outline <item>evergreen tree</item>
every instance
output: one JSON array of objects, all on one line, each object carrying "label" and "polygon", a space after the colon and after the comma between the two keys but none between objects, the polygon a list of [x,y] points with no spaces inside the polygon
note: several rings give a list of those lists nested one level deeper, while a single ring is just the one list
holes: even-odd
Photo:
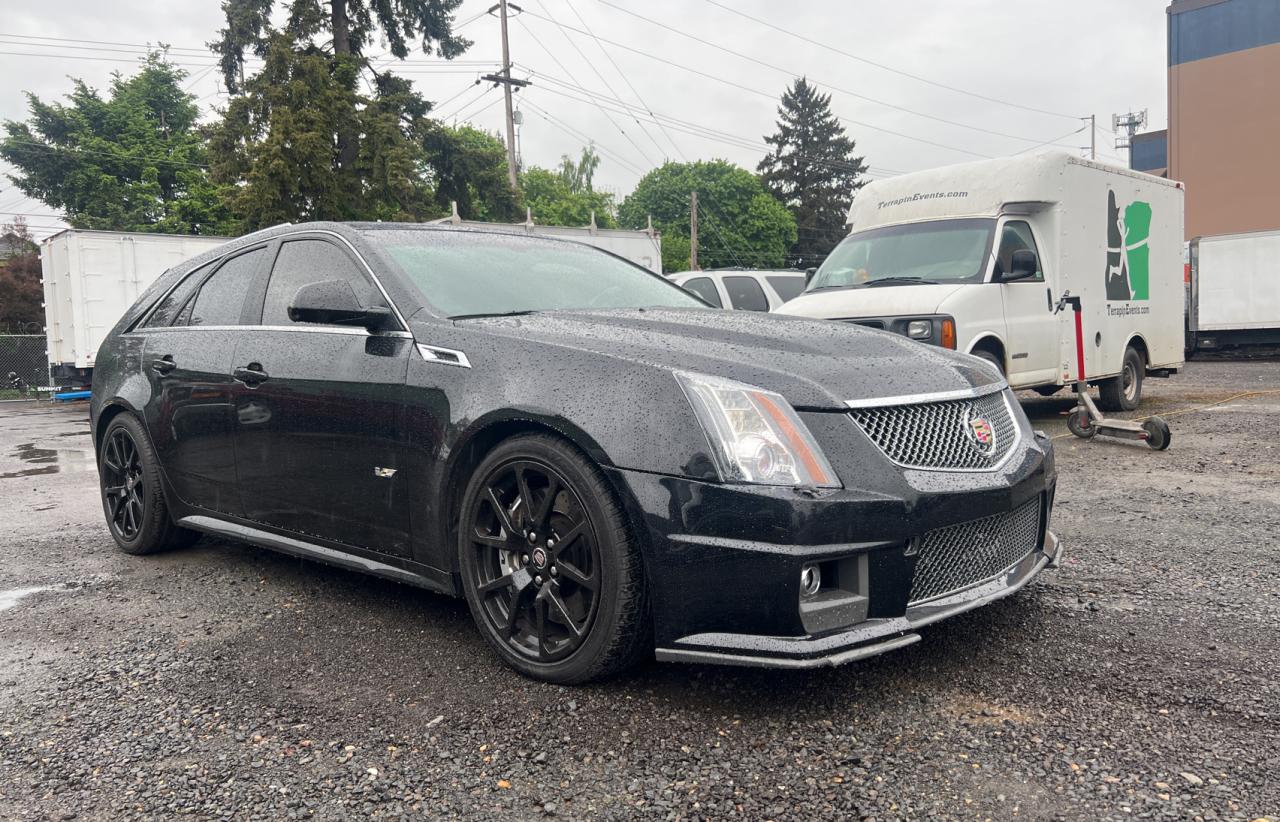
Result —
[{"label": "evergreen tree", "polygon": [[75,228],[176,233],[219,234],[229,230],[229,218],[206,171],[206,146],[196,122],[198,113],[194,97],[182,88],[187,73],[167,61],[161,51],[149,54],[139,72],[130,77],[114,74],[106,96],[77,79],[65,103],[47,102],[28,94],[29,121],[4,123],[5,136],[0,139],[0,156],[16,169],[9,177],[22,192],[62,212]]},{"label": "evergreen tree", "polygon": [[776,133],[763,139],[773,147],[757,167],[766,186],[794,214],[799,238],[789,252],[790,264],[801,268],[818,265],[845,234],[845,220],[853,193],[865,183],[860,177],[868,170],[861,157],[854,155],[855,141],[848,136],[830,109],[830,95],[822,95],[802,77],[797,79],[782,95]]},{"label": "evergreen tree", "polygon": [[[405,79],[373,69],[365,51],[380,39],[394,57],[405,58],[415,43],[422,53],[456,57],[471,44],[452,33],[452,17],[461,0],[285,0],[284,26],[271,25],[275,0],[223,0],[226,26],[211,46],[220,56],[225,82],[234,95],[222,122],[212,129],[210,149],[214,175],[247,230],[284,221],[327,219],[417,220],[447,212],[449,198],[458,200],[463,216],[515,215],[515,194],[506,187],[494,189],[483,174],[469,190],[453,171],[458,165],[487,169],[490,145],[444,128],[428,118],[431,106]],[[240,78],[246,50],[264,58],[265,64],[257,74]]]}]

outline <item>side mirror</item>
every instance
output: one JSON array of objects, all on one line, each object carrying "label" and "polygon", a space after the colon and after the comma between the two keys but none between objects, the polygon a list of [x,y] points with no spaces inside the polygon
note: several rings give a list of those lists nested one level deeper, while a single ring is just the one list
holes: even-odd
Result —
[{"label": "side mirror", "polygon": [[817,271],[817,267],[811,267],[804,270],[805,277],[805,284],[808,285],[812,280]]},{"label": "side mirror", "polygon": [[1010,281],[1024,279],[1036,276],[1039,269],[1038,257],[1034,251],[1029,249],[1019,249],[1012,252],[1010,263],[1010,271],[1002,274],[1001,281]]},{"label": "side mirror", "polygon": [[362,306],[351,284],[344,280],[330,280],[306,284],[299,289],[288,308],[288,316],[295,322],[363,327],[370,331],[377,331],[386,327],[391,317],[391,310],[385,306]]}]

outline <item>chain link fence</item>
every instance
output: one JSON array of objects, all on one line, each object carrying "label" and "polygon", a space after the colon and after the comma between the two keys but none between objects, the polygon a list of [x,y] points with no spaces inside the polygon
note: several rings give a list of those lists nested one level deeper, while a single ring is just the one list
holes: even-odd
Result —
[{"label": "chain link fence", "polygon": [[0,401],[31,399],[37,397],[37,389],[51,384],[48,362],[46,335],[41,334],[0,334]]}]

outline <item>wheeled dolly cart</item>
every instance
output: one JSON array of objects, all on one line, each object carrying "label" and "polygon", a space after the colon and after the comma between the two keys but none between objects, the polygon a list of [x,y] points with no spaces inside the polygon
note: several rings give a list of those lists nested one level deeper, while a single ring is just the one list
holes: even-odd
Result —
[{"label": "wheeled dolly cart", "polygon": [[1077,379],[1075,383],[1077,405],[1070,413],[1067,419],[1068,430],[1074,435],[1084,439],[1091,439],[1099,434],[1117,438],[1145,441],[1152,450],[1166,450],[1171,443],[1171,432],[1167,423],[1159,416],[1151,416],[1141,422],[1106,418],[1099,410],[1088,393],[1088,385],[1086,379],[1081,299],[1068,291],[1063,293],[1055,308],[1055,315],[1069,305],[1074,313],[1075,334],[1077,361]]}]

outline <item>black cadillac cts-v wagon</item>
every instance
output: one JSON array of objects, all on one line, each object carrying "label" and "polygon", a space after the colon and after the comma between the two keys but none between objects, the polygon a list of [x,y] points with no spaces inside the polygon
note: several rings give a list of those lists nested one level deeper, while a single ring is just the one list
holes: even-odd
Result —
[{"label": "black cadillac cts-v wagon", "polygon": [[285,226],[243,237],[166,272],[113,329],[97,354],[91,412],[106,519],[119,548],[137,555],[189,544],[203,531],[465,597],[484,637],[509,664],[532,677],[576,683],[614,672],[642,657],[794,668],[838,664],[913,643],[918,627],[1014,592],[1059,556],[1059,543],[1048,527],[1056,480],[1051,445],[1033,430],[999,375],[981,361],[855,325],[713,309],[662,278],[607,253],[567,241],[415,225],[319,223]]}]

